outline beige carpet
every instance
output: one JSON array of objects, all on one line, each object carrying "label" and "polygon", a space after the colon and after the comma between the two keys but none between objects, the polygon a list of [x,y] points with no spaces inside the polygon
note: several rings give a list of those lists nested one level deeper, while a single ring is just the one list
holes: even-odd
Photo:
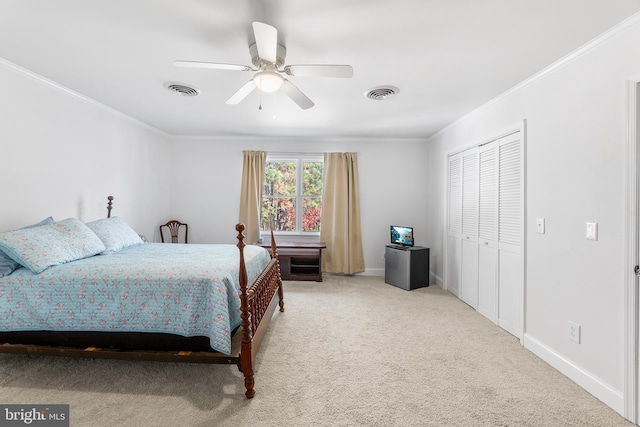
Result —
[{"label": "beige carpet", "polygon": [[242,376],[234,366],[33,357],[0,355],[0,403],[70,403],[71,426],[478,426],[632,426],[619,415],[522,347],[517,340],[448,293],[435,286],[407,292],[384,283],[382,278],[325,276],[325,282],[285,282],[286,311],[275,315],[258,357],[255,399],[244,399]]}]

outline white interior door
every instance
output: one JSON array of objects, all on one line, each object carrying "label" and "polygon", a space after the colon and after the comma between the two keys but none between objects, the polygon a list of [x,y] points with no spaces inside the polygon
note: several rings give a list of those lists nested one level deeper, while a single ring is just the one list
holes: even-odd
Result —
[{"label": "white interior door", "polygon": [[522,339],[524,294],[523,285],[523,265],[521,256],[523,235],[523,159],[519,132],[500,139],[498,143],[498,251],[498,325],[517,337]]},{"label": "white interior door", "polygon": [[494,141],[479,147],[479,191],[478,216],[479,220],[478,233],[478,302],[477,311],[495,323],[498,323],[497,311],[498,303],[498,192],[498,141]]},{"label": "white interior door", "polygon": [[478,181],[478,151],[476,147],[462,152],[462,210],[461,267],[461,281],[460,298],[472,307],[477,309],[478,293]]},{"label": "white interior door", "polygon": [[460,293],[461,267],[462,257],[461,247],[462,229],[462,182],[463,178],[462,173],[462,153],[449,156],[448,163],[448,168],[447,233],[447,239],[445,287],[450,292],[459,297]]},{"label": "white interior door", "polygon": [[627,205],[631,207],[631,217],[627,222],[632,229],[626,234],[632,236],[632,241],[626,244],[630,247],[628,256],[635,267],[627,288],[625,297],[628,302],[626,308],[626,335],[627,347],[632,354],[628,355],[626,359],[625,386],[625,416],[640,426],[640,394],[639,390],[640,378],[640,330],[639,326],[640,308],[639,276],[640,272],[640,218],[638,214],[640,205],[640,75],[634,81],[627,81],[628,137],[628,161],[631,163],[628,168],[630,175],[627,179],[630,183]]},{"label": "white interior door", "polygon": [[639,326],[640,310],[640,301],[639,280],[637,272],[640,261],[640,133],[640,75],[626,80],[626,116],[627,132],[626,157],[627,161],[626,188],[626,202],[627,207],[625,229],[627,238],[625,253],[625,329],[624,392],[624,413],[625,417],[635,423],[640,425],[640,394],[638,389],[640,382],[640,330]]}]

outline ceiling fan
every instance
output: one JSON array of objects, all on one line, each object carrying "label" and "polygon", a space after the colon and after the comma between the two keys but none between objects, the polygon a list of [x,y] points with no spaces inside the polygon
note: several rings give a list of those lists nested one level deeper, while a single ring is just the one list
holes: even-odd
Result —
[{"label": "ceiling fan", "polygon": [[349,78],[353,76],[353,68],[349,65],[284,65],[284,59],[286,55],[286,48],[282,45],[278,44],[277,29],[267,24],[259,22],[252,22],[256,42],[249,46],[253,66],[219,63],[177,60],[173,62],[176,67],[204,68],[254,72],[253,77],[227,100],[225,104],[238,104],[256,88],[268,93],[272,93],[281,90],[303,109],[311,108],[315,105],[308,97],[287,79],[282,76],[311,76]]}]

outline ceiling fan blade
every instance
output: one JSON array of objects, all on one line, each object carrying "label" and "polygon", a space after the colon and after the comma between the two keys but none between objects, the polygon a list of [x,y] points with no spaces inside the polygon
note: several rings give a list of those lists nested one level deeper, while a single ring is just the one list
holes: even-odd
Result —
[{"label": "ceiling fan blade", "polygon": [[312,108],[315,104],[308,97],[289,81],[285,79],[281,90],[293,100],[300,108],[305,109]]},{"label": "ceiling fan blade", "polygon": [[353,75],[353,68],[349,65],[289,65],[284,68],[284,72],[289,75],[296,76],[315,76],[326,77],[347,78],[351,78]]},{"label": "ceiling fan blade", "polygon": [[254,81],[250,80],[244,85],[226,101],[226,104],[235,105],[241,102],[245,98],[256,88]]},{"label": "ceiling fan blade", "polygon": [[196,68],[220,69],[225,70],[250,71],[255,71],[250,66],[231,64],[191,61],[177,60],[173,62],[174,66],[181,67]]},{"label": "ceiling fan blade", "polygon": [[263,60],[272,63],[276,63],[277,59],[277,29],[267,24],[259,22],[253,22],[253,29],[256,41],[256,45],[258,53],[258,57]]}]

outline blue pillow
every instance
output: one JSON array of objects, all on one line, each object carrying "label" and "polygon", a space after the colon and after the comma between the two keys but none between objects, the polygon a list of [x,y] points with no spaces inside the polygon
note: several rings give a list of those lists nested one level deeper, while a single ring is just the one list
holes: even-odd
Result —
[{"label": "blue pillow", "polygon": [[92,230],[76,218],[69,218],[62,221],[50,223],[36,228],[18,230],[0,233],[0,248],[14,260],[25,267],[29,268],[33,273],[38,274],[50,267],[95,255],[105,250],[104,244]]},{"label": "blue pillow", "polygon": [[117,216],[115,217],[105,218],[87,223],[86,224],[102,241],[106,248],[101,254],[104,255],[113,253],[132,246],[142,245],[144,242],[136,232],[123,220]]},{"label": "blue pillow", "polygon": [[[0,250],[0,277],[2,277],[10,274],[18,268],[21,265],[9,257],[6,253]],[[54,220],[51,216],[38,223],[23,227],[24,229],[29,228],[37,227],[48,224],[54,222]]]}]

